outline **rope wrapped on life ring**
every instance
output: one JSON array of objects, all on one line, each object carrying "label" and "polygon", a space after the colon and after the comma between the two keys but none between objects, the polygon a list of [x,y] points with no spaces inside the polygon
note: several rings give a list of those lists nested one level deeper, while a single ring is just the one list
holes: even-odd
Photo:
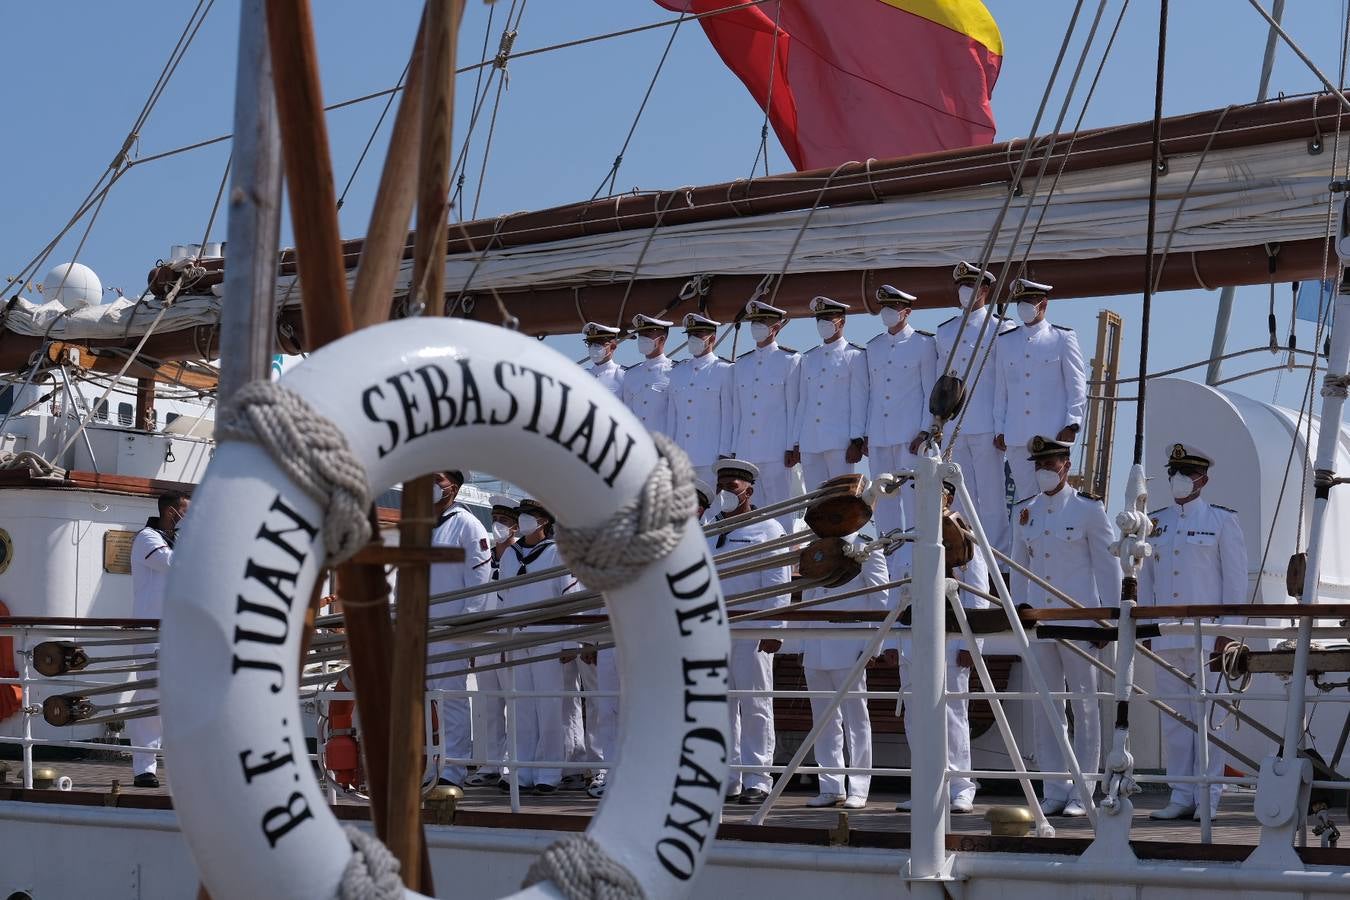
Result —
[{"label": "rope wrapped on life ring", "polygon": [[[278,382],[299,410],[336,425],[347,445],[327,439],[325,452],[348,454],[363,467],[369,497],[390,485],[450,466],[490,472],[530,492],[558,516],[565,559],[569,548],[605,589],[621,677],[619,764],[587,835],[648,899],[686,895],[712,846],[728,771],[727,673],[729,642],[723,599],[707,543],[685,508],[682,459],[664,457],[637,419],[590,375],[534,339],[466,320],[421,319],[393,322],[355,333],[313,354]],[[257,443],[222,442],[194,499],[194,528],[180,538],[168,584],[161,656],[162,711],[177,815],[207,888],[215,900],[336,897],[354,848],[320,792],[309,763],[296,691],[305,606],[334,541],[325,501]],[[626,526],[646,534],[622,554],[607,554],[599,538]],[[519,896],[558,896],[546,880],[523,890]],[[625,568],[623,580],[605,578],[611,565]]]}]

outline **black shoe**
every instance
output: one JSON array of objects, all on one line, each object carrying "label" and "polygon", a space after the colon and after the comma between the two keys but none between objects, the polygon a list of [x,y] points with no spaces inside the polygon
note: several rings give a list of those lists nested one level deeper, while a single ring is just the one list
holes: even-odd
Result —
[{"label": "black shoe", "polygon": [[731,804],[738,803],[742,795],[742,794],[739,790],[738,792],[726,795],[724,803]]},{"label": "black shoe", "polygon": [[142,773],[135,776],[133,780],[133,786],[140,788],[160,788],[160,782],[154,773]]},{"label": "black shoe", "polygon": [[761,789],[745,789],[740,795],[738,801],[739,805],[753,805],[761,803],[767,798],[768,792]]},{"label": "black shoe", "polygon": [[552,794],[558,790],[558,786],[553,784],[541,783],[534,786],[534,792],[537,794]]},{"label": "black shoe", "polygon": [[447,778],[443,777],[439,777],[437,781],[437,786],[450,786],[459,787],[462,789],[463,786],[458,784]]},{"label": "black shoe", "polygon": [[497,786],[500,791],[504,793],[509,793],[511,789],[511,785],[508,779],[504,778],[498,781]]}]

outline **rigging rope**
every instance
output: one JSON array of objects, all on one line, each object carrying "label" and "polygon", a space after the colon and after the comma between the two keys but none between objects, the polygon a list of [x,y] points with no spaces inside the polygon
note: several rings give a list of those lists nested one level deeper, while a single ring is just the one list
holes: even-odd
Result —
[{"label": "rigging rope", "polygon": [[501,38],[500,49],[493,61],[494,74],[500,69],[501,75],[497,83],[497,89],[477,185],[472,215],[476,219],[493,140],[503,90],[507,84],[509,79],[506,66],[510,59],[509,51],[515,40],[528,0],[520,0],[520,7],[513,25],[509,14],[517,9],[514,0],[507,16],[507,27]]},{"label": "rigging rope", "polygon": [[523,889],[542,882],[550,882],[566,900],[644,900],[645,892],[629,870],[607,853],[599,843],[586,834],[568,836],[550,845],[539,858],[532,863],[522,884]]},{"label": "rigging rope", "polygon": [[765,171],[765,177],[769,177],[768,142],[769,123],[776,75],[782,5],[781,0],[777,6],[774,22],[773,45],[770,57],[770,69],[764,109],[765,114],[760,133],[760,139],[756,154],[749,173],[748,180],[753,180],[756,167],[762,155],[764,161]]}]

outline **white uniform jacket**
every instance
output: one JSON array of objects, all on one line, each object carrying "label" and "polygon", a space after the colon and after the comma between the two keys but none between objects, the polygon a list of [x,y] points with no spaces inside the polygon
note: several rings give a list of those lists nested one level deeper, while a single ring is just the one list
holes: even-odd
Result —
[{"label": "white uniform jacket", "polygon": [[[1148,540],[1153,556],[1144,560],[1139,579],[1139,601],[1141,606],[1245,603],[1249,600],[1248,562],[1245,541],[1237,514],[1228,508],[1209,504],[1201,497],[1183,505],[1175,504],[1150,513],[1154,525]],[[1153,650],[1193,648],[1194,639],[1186,635],[1166,635],[1152,639]],[[1206,638],[1206,646],[1211,648],[1214,640]]]},{"label": "white uniform jacket", "polygon": [[[803,667],[813,669],[850,669],[867,649],[868,637],[864,626],[857,626],[863,636],[857,639],[802,638]],[[889,579],[886,558],[880,550],[875,550],[865,558],[860,573],[844,585],[836,588],[815,588],[806,592],[804,600],[815,600],[828,595],[854,591],[870,586],[884,585]],[[886,611],[889,591],[879,589],[869,593],[813,607],[817,611],[825,612],[842,610],[857,611]],[[798,623],[808,628],[851,627],[847,625],[822,621]]]},{"label": "white uniform jacket", "polygon": [[[763,520],[708,539],[709,546],[714,556],[745,548],[750,545],[771,541],[784,536],[785,531],[776,519]],[[791,581],[791,570],[789,566],[767,568],[720,580],[723,596],[729,601],[733,595],[771,587],[788,585]],[[732,607],[731,614],[781,607],[790,604],[790,592],[785,592],[770,598]],[[754,621],[752,626],[759,628],[785,627],[786,623],[780,620],[763,619]],[[777,555],[786,551],[781,549],[739,558],[734,565],[751,562],[766,555]]]},{"label": "white uniform jacket", "polygon": [[866,430],[866,436],[872,446],[908,445],[919,432],[926,430],[929,418],[928,404],[938,365],[936,340],[931,333],[918,331],[907,324],[897,335],[884,330],[868,342],[865,349],[870,393]]},{"label": "white uniform jacket", "polygon": [[[966,565],[955,569],[951,576],[960,582],[987,591],[989,578],[987,565],[982,554],[978,550]],[[913,570],[913,543],[905,542],[894,551],[889,559],[889,579],[894,580],[911,577]],[[899,603],[902,609],[912,604],[912,585],[905,584],[891,590],[887,609],[893,608],[892,604]],[[992,603],[983,597],[962,589],[959,593],[961,604],[965,609],[979,609],[991,607]],[[899,649],[906,652],[903,642],[908,639],[909,628],[901,630],[893,629],[893,637],[886,639],[882,646],[887,649]],[[958,650],[968,649],[963,636],[956,632],[955,638],[948,641],[947,659],[953,661]],[[982,646],[982,638],[976,638],[977,646]]]},{"label": "white uniform jacket", "polygon": [[652,359],[645,359],[623,371],[621,396],[623,402],[639,419],[649,431],[662,432],[667,426],[670,371],[673,365],[672,361],[663,354]]},{"label": "white uniform jacket", "polygon": [[608,389],[617,396],[622,397],[622,387],[624,379],[625,369],[611,359],[605,363],[597,365],[591,365],[587,370]]},{"label": "white uniform jacket", "polygon": [[[972,380],[990,344],[997,336],[1013,327],[1007,319],[999,318],[989,324],[983,339],[977,349],[976,342],[989,311],[987,306],[972,311],[953,357],[950,370],[951,374],[964,378],[970,359],[975,358],[975,367],[971,373]],[[996,433],[994,427],[994,392],[992,372],[988,370],[977,380],[973,391],[968,390],[966,406],[961,432],[968,435]],[[962,315],[957,315],[938,326],[935,335],[938,354],[937,370],[940,375],[954,345],[957,345],[957,333],[961,329]],[[985,365],[992,366],[992,358]]]},{"label": "white uniform jacket", "polygon": [[800,353],[779,347],[776,342],[741,355],[733,365],[732,414],[730,443],[733,457],[757,463],[782,459],[786,451],[792,449],[795,438],[794,416],[798,405]]},{"label": "white uniform jacket", "polygon": [[[1117,537],[1103,504],[1066,485],[1053,496],[1039,493],[1013,507],[1012,555],[1015,562],[1026,567],[1061,591],[1088,607],[1119,606],[1121,575],[1118,559],[1109,552],[1109,544]],[[1037,608],[1066,607],[1062,601],[1014,570],[1012,577],[1013,600],[1017,603],[1027,603]]]},{"label": "white uniform jacket", "polygon": [[796,432],[792,444],[806,454],[845,449],[852,439],[866,436],[869,386],[865,350],[842,339],[813,348],[802,356],[798,404],[795,418]]},{"label": "white uniform jacket", "polygon": [[[453,503],[441,516],[432,532],[431,545],[435,547],[459,547],[465,551],[465,561],[461,563],[438,563],[430,566],[430,591],[432,595],[486,584],[492,577],[491,553],[486,529],[470,511],[458,503]],[[482,612],[490,608],[494,592],[486,592],[476,596],[435,604],[433,613],[438,616],[466,614]]]},{"label": "white uniform jacket", "polygon": [[674,365],[669,376],[667,424],[662,430],[686,452],[695,468],[711,466],[721,454],[731,456],[732,388],[733,365],[710,353],[700,357],[683,360]]},{"label": "white uniform jacket", "polygon": [[1004,332],[995,343],[992,361],[994,433],[1004,435],[1010,452],[1018,452],[1034,436],[1041,435],[1052,438],[1068,425],[1082,426],[1086,407],[1086,370],[1076,333],[1071,329],[1042,321],[1033,325],[1024,325]]},{"label": "white uniform jacket", "polygon": [[160,531],[158,517],[151,517],[146,524],[134,537],[130,554],[133,591],[132,615],[136,618],[161,618],[163,614],[166,584],[173,553],[173,542]]}]

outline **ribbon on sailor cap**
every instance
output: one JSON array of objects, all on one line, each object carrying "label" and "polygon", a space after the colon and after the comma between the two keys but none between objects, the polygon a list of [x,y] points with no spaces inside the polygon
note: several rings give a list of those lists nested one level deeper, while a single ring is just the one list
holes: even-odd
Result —
[{"label": "ribbon on sailor cap", "polygon": [[892,303],[911,305],[917,300],[917,296],[901,290],[889,284],[883,284],[875,292],[876,301],[883,304]]},{"label": "ribbon on sailor cap", "polygon": [[745,305],[745,317],[751,319],[781,320],[787,316],[787,311],[762,301],[752,299]]},{"label": "ribbon on sailor cap", "polygon": [[982,269],[966,261],[962,260],[957,263],[952,272],[952,277],[955,282],[977,281],[982,278],[987,284],[995,284],[996,278],[990,271]]},{"label": "ribbon on sailor cap", "polygon": [[555,521],[553,515],[538,501],[531,498],[523,498],[517,502],[516,510],[518,514],[528,514],[537,516],[541,514],[551,521]]},{"label": "ribbon on sailor cap", "polygon": [[832,316],[844,313],[850,308],[848,304],[823,296],[816,296],[810,301],[809,308],[810,312],[817,317],[824,316]]},{"label": "ribbon on sailor cap", "polygon": [[659,319],[643,314],[636,314],[632,320],[632,328],[634,331],[653,330],[663,330],[668,329],[675,324],[671,321]]},{"label": "ribbon on sailor cap", "polygon": [[618,338],[620,334],[620,330],[616,327],[608,326],[593,321],[587,323],[583,326],[582,333],[583,337],[587,340],[592,340],[606,341]]},{"label": "ribbon on sailor cap", "polygon": [[1018,278],[1011,283],[1009,290],[1009,298],[1015,300],[1031,300],[1047,296],[1053,289],[1052,285],[1037,282],[1024,278]]},{"label": "ribbon on sailor cap", "polygon": [[1188,445],[1178,442],[1170,445],[1167,455],[1169,465],[1182,465],[1208,468],[1213,465],[1213,458],[1193,445]]},{"label": "ribbon on sailor cap", "polygon": [[516,499],[504,494],[492,494],[489,499],[492,511],[514,516],[518,515],[518,510],[519,504]]},{"label": "ribbon on sailor cap", "polygon": [[714,465],[714,471],[720,476],[725,473],[734,477],[738,477],[751,482],[756,482],[760,474],[757,466],[747,461],[733,458],[724,458],[717,461]]},{"label": "ribbon on sailor cap", "polygon": [[716,330],[722,323],[695,312],[690,312],[683,317],[682,326],[687,332],[694,331],[707,331]]},{"label": "ribbon on sailor cap", "polygon": [[1027,442],[1028,460],[1032,461],[1057,456],[1067,456],[1071,454],[1072,443],[1037,435]]}]

